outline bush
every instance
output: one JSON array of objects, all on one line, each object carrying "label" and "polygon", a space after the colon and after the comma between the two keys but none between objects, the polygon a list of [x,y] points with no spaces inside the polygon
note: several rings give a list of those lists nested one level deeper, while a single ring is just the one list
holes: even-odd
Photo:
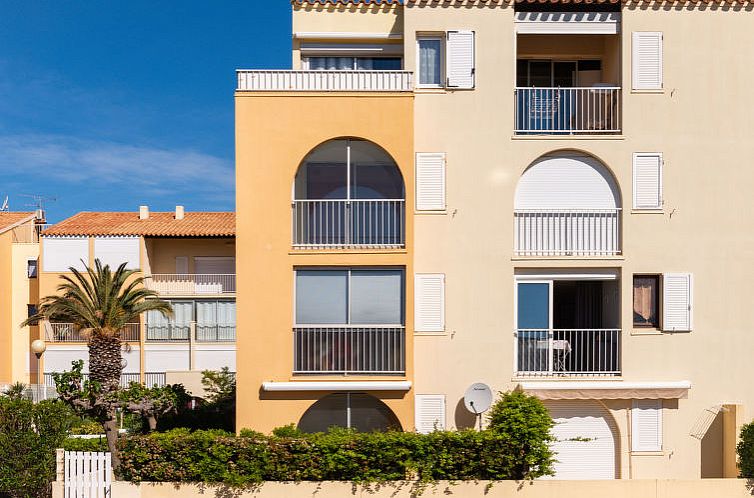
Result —
[{"label": "bush", "polygon": [[754,422],[752,422],[743,426],[740,436],[740,440],[736,448],[738,453],[739,463],[740,477],[749,479],[754,478]]},{"label": "bush", "polygon": [[61,446],[66,437],[71,421],[70,410],[60,401],[43,401],[37,404],[25,399],[4,397],[0,395],[0,496],[26,497],[48,496],[50,483],[55,479],[55,450]]},{"label": "bush", "polygon": [[80,438],[68,437],[62,444],[62,448],[68,451],[76,451],[99,452],[108,451],[107,444],[104,434],[100,437],[94,438]]},{"label": "bush", "polygon": [[206,391],[206,399],[195,399],[196,406],[192,406],[188,396],[181,399],[176,413],[164,415],[159,421],[157,426],[158,430],[163,431],[178,428],[187,428],[195,430],[211,430],[218,429],[230,432],[235,431],[236,387],[235,375],[229,372],[228,368],[224,367],[221,371],[203,371],[202,383]]}]

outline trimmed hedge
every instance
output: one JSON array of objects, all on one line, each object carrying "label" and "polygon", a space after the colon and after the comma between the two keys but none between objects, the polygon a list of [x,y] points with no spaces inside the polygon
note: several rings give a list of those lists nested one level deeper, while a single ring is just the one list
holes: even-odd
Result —
[{"label": "trimmed hedge", "polygon": [[754,478],[754,422],[752,422],[743,426],[740,436],[740,440],[737,446],[737,451],[739,459],[739,465],[740,477],[747,478]]},{"label": "trimmed hedge", "polygon": [[133,481],[222,483],[233,486],[246,486],[264,481],[311,481],[344,480],[356,482],[378,482],[411,479],[427,482],[438,480],[474,480],[529,479],[551,473],[551,457],[534,463],[530,456],[515,453],[521,448],[511,446],[510,439],[500,432],[489,430],[479,432],[471,430],[425,434],[394,432],[359,433],[346,430],[336,430],[326,433],[281,437],[250,433],[238,437],[222,431],[194,431],[178,429],[172,431],[121,439],[122,478]]},{"label": "trimmed hedge", "polygon": [[93,438],[80,438],[68,437],[63,443],[63,448],[67,451],[75,451],[98,452],[108,451],[105,437],[103,434],[101,437]]}]

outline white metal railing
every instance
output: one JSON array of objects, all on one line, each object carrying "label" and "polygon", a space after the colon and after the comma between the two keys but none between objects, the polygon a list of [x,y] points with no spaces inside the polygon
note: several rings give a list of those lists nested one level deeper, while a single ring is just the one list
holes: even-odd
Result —
[{"label": "white metal railing", "polygon": [[110,452],[74,452],[64,451],[63,462],[58,461],[57,478],[63,477],[64,485],[64,496],[74,498],[107,498],[111,496],[112,473],[111,456]]},{"label": "white metal railing", "polygon": [[308,326],[294,328],[294,374],[321,374],[328,373],[351,374],[405,374],[405,331],[403,326]]},{"label": "white metal railing", "polygon": [[608,256],[621,254],[620,221],[621,209],[588,210],[514,210],[514,251],[517,256]]},{"label": "white metal railing", "polygon": [[292,204],[293,210],[293,247],[299,249],[322,248],[400,248],[405,246],[405,199],[353,199],[351,200],[294,200]]},{"label": "white metal railing", "polygon": [[515,133],[520,134],[613,134],[621,132],[621,87],[603,86],[588,87],[552,88],[515,87]]},{"label": "white metal railing", "polygon": [[162,387],[166,385],[166,372],[145,372],[145,386],[150,388],[153,387]]},{"label": "white metal railing", "polygon": [[236,325],[202,324],[196,324],[196,328],[195,337],[197,342],[231,342],[236,340]]},{"label": "white metal railing", "polygon": [[153,274],[145,277],[145,286],[161,295],[194,295],[209,294],[214,295],[235,293],[236,289],[236,274]]},{"label": "white metal railing", "polygon": [[[141,379],[140,373],[136,372],[129,373],[122,373],[120,378],[119,385],[122,387],[128,387],[131,382],[135,382],[140,383]],[[55,374],[47,371],[44,375],[44,385],[48,387],[55,388],[56,386],[53,375]],[[90,377],[90,373],[82,373],[82,380],[87,381]],[[58,395],[55,393],[54,398]]]},{"label": "white metal railing", "polygon": [[413,91],[413,73],[409,71],[351,70],[336,71],[332,70],[237,70],[237,91],[368,91],[404,92]]},{"label": "white metal railing", "polygon": [[[44,327],[45,331],[45,339],[49,342],[87,342],[87,340],[79,329],[72,323],[46,322]],[[140,325],[137,323],[129,323],[121,329],[120,334],[121,340],[128,342],[139,342]]]},{"label": "white metal railing", "polygon": [[148,341],[187,341],[190,339],[191,327],[190,325],[184,325],[168,324],[160,325],[146,324],[146,330],[147,330],[145,339]]},{"label": "white metal railing", "polygon": [[522,377],[537,376],[616,376],[621,374],[621,329],[519,329],[514,332],[515,340],[515,362],[517,375]]}]

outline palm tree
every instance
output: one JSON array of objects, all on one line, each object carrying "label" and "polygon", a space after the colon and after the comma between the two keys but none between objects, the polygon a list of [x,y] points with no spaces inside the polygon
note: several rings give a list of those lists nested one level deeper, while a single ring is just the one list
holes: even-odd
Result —
[{"label": "palm tree", "polygon": [[144,278],[135,276],[135,270],[126,270],[126,263],[122,264],[113,272],[108,265],[104,265],[96,258],[94,268],[88,267],[85,274],[71,266],[73,277],[61,275],[62,282],[57,288],[58,295],[44,297],[41,301],[38,312],[23,322],[22,326],[30,325],[42,319],[71,323],[86,337],[88,346],[90,379],[97,387],[96,396],[86,399],[81,396],[60,397],[74,408],[94,416],[102,423],[112,455],[114,469],[119,467],[116,445],[117,437],[116,409],[118,405],[112,394],[117,391],[123,366],[121,354],[123,345],[120,333],[124,326],[137,320],[142,312],[157,311],[166,316],[172,314],[172,307],[168,302],[158,299],[156,293],[143,287]]}]

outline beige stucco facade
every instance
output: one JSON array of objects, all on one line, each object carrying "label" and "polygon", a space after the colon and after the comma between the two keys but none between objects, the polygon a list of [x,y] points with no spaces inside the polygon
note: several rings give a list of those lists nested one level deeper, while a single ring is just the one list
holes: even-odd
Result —
[{"label": "beige stucco facade", "polygon": [[[615,427],[616,477],[633,479],[727,477],[735,475],[733,446],[739,426],[753,417],[754,395],[748,351],[754,350],[754,336],[748,332],[753,234],[747,226],[752,204],[748,186],[754,182],[754,172],[747,165],[754,153],[748,89],[754,70],[743,62],[743,47],[754,46],[751,7],[718,5],[624,4],[617,35],[516,34],[514,6],[496,2],[412,2],[404,8],[293,6],[293,30],[331,45],[360,42],[355,32],[393,34],[378,43],[393,43],[402,35],[402,66],[417,77],[416,36],[466,29],[476,32],[474,89],[415,88],[412,92],[381,94],[373,92],[236,92],[239,307],[239,426],[265,430],[295,422],[321,393],[264,394],[262,382],[324,380],[291,376],[292,271],[296,266],[406,265],[407,379],[412,389],[396,399],[386,399],[406,430],[414,427],[413,394],[445,395],[445,427],[469,427],[474,421],[463,405],[464,390],[473,382],[485,382],[495,391],[509,390],[530,379],[515,374],[516,275],[521,273],[564,274],[603,272],[617,275],[621,373],[616,376],[559,376],[542,380],[662,383],[687,381],[691,389],[662,401],[662,450],[632,452],[632,397],[598,400],[609,412]],[[427,213],[408,211],[405,252],[319,250],[303,253],[291,250],[290,192],[294,174],[307,152],[324,140],[346,136],[368,138],[389,151],[400,167],[406,184],[406,206],[414,207],[414,153],[446,153],[446,211]],[[520,177],[539,157],[576,155],[595,157],[614,180],[619,194],[621,252],[611,256],[518,256],[514,251],[514,201]],[[619,134],[515,134],[516,59],[601,59],[603,83],[621,87]],[[683,273],[693,274],[693,330],[675,333],[633,326],[633,275]],[[412,273],[445,274],[444,333],[423,334],[412,332]],[[632,90],[632,32],[662,32],[662,89]],[[633,154],[662,153],[662,205],[658,210],[633,209]],[[294,39],[293,68],[301,68],[300,39]],[[330,375],[326,380],[352,380]]]}]

